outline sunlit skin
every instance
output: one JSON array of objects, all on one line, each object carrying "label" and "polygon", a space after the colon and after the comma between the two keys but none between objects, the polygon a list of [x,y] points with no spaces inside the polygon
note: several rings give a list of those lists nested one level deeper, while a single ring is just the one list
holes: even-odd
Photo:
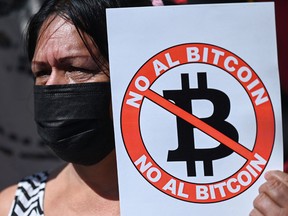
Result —
[{"label": "sunlit skin", "polygon": [[[32,62],[32,71],[35,77],[35,85],[46,85],[67,84],[91,82],[100,82],[109,81],[108,73],[108,65],[107,61],[101,66],[94,61],[79,35],[75,27],[70,22],[59,17],[57,17],[50,23],[51,17],[43,26],[40,31],[40,38],[37,44]],[[93,42],[89,40],[88,36],[84,35],[89,47],[94,47]],[[94,56],[101,58],[98,49],[94,48],[93,51]],[[49,22],[48,28],[46,27]],[[100,59],[104,62],[103,58]]]},{"label": "sunlit skin", "polygon": [[250,216],[288,216],[288,175],[281,171],[270,171],[265,174],[265,179],[267,180],[264,184],[260,186],[259,190],[259,194],[253,202],[254,208],[251,212]]}]

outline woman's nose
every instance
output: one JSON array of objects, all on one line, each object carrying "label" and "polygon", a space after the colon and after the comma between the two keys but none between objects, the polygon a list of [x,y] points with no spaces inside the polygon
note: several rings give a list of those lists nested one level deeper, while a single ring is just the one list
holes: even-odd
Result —
[{"label": "woman's nose", "polygon": [[65,71],[60,70],[56,69],[52,69],[52,71],[45,85],[57,85],[68,84],[68,81],[65,76]]}]

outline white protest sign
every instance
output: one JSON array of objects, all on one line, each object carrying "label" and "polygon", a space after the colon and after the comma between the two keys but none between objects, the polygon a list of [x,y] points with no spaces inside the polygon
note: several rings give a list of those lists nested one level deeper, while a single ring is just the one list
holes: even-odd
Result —
[{"label": "white protest sign", "polygon": [[283,160],[280,94],[277,59],[274,12],[273,3],[237,3],[229,4],[194,5],[112,9],[107,10],[110,67],[112,90],[113,116],[115,132],[120,194],[121,216],[167,215],[171,216],[186,215],[248,215],[252,208],[253,199],[258,195],[258,187],[264,182],[263,172],[273,169],[282,169]]}]

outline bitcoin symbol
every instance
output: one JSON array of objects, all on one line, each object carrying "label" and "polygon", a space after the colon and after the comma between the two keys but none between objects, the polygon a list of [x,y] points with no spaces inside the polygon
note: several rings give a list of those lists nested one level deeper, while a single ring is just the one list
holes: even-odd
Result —
[{"label": "bitcoin symbol", "polygon": [[[181,74],[182,90],[164,90],[163,94],[166,99],[174,101],[175,104],[184,110],[192,114],[192,109],[191,100],[207,100],[213,103],[214,110],[211,116],[207,118],[202,118],[200,119],[235,141],[238,142],[238,133],[234,126],[225,120],[228,116],[230,112],[230,100],[226,94],[216,89],[209,89],[207,86],[207,78],[206,73],[202,72],[197,74],[198,82],[198,88],[192,89],[189,86],[189,79],[188,74]],[[177,116],[178,149],[174,150],[169,150],[167,161],[186,161],[187,173],[188,176],[196,176],[196,170],[195,165],[196,161],[203,161],[204,167],[204,176],[213,176],[213,170],[212,161],[223,158],[233,153],[233,151],[225,145],[221,143],[216,148],[202,149],[195,149],[194,132],[194,126]]]}]

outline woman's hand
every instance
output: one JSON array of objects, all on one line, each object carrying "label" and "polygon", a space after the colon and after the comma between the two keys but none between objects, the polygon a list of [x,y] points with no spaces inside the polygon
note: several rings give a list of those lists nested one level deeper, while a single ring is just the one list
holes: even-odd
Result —
[{"label": "woman's hand", "polygon": [[253,202],[254,208],[251,212],[249,216],[288,216],[288,174],[280,171],[270,171],[265,174],[265,179],[267,180],[264,184],[260,186],[259,190],[259,194]]}]

